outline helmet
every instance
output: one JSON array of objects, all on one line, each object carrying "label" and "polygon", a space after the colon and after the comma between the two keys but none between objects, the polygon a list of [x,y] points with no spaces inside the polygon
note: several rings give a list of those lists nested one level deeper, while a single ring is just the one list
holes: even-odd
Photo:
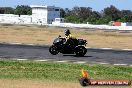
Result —
[{"label": "helmet", "polygon": [[71,34],[69,29],[65,29],[64,34],[65,32],[66,37],[67,36],[70,34]]}]

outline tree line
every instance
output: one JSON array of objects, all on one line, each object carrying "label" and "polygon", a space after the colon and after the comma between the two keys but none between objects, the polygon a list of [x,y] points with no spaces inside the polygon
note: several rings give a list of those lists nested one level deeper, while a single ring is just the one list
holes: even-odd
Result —
[{"label": "tree line", "polygon": [[132,11],[130,10],[120,10],[114,6],[112,5],[110,6],[105,8],[101,11],[100,12],[98,11],[93,11],[91,7],[80,7],[76,6],[71,9],[65,8],[67,9],[61,9],[61,17],[64,17],[67,22],[78,23],[86,23],[88,22],[92,24],[107,24],[111,21],[127,22],[132,22]]},{"label": "tree line", "polygon": [[15,7],[17,8],[7,7],[0,7],[0,14],[10,14],[23,15],[31,15],[32,14],[32,10],[30,6],[26,5],[19,5],[17,6]]},{"label": "tree line", "polygon": [[[98,11],[91,10],[93,9],[90,7],[80,7],[76,6],[71,9],[67,8],[63,9],[62,7],[61,10],[61,17],[65,18],[66,23],[67,22],[78,23],[87,23],[87,22],[91,24],[107,24],[111,21],[129,22],[132,22],[132,11],[130,10],[120,10],[114,6],[112,5],[110,6],[105,8],[101,11],[100,12]],[[9,14],[24,15],[31,15],[32,13],[31,7],[27,5],[20,5],[16,6],[16,8],[8,7],[0,7],[0,14]]]}]

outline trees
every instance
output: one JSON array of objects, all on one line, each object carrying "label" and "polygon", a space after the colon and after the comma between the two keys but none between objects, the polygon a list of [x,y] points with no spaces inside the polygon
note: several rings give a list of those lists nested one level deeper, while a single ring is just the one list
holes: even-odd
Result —
[{"label": "trees", "polygon": [[32,13],[31,7],[30,7],[27,5],[18,5],[15,10],[15,14],[18,15],[31,15]]},{"label": "trees", "polygon": [[66,13],[65,13],[64,9],[61,8],[60,11],[60,17],[63,18],[64,18]]},{"label": "trees", "polygon": [[91,16],[92,14],[92,8],[88,7],[76,7],[78,6],[74,7],[71,11],[71,15],[73,16],[77,16],[75,17],[81,18],[85,20],[86,18]]},{"label": "trees", "polygon": [[76,6],[70,10],[68,8],[65,10],[64,10],[66,13],[66,15],[64,16],[67,21],[67,22],[86,23],[88,22],[92,24],[107,24],[111,21],[115,21],[128,22],[132,22],[132,11],[130,10],[120,10],[115,7],[116,6],[111,5],[111,6],[104,8],[105,9],[100,12],[91,10],[93,9],[89,7],[80,7]]},{"label": "trees", "polygon": [[0,14],[14,14],[14,8],[8,7],[0,7]]},{"label": "trees", "polygon": [[31,15],[32,14],[31,9],[29,6],[25,5],[19,5],[15,8],[9,7],[0,7],[0,14],[15,14],[20,15],[18,14],[23,15]]},{"label": "trees", "polygon": [[87,18],[85,21],[85,23],[89,22],[91,24],[97,24],[97,19],[98,21],[101,17],[101,14],[99,12],[95,11],[93,11],[91,15],[88,17]]},{"label": "trees", "polygon": [[76,6],[73,8],[71,9],[73,10],[65,9],[66,13],[65,20],[66,18],[67,22],[81,23],[86,23],[86,19],[91,16],[92,16],[92,8],[88,7],[80,7]]},{"label": "trees", "polygon": [[124,22],[132,22],[132,15],[127,15],[123,16],[120,20],[119,18],[119,21]]},{"label": "trees", "polygon": [[76,16],[67,16],[66,18],[65,16],[66,22],[79,23],[78,17]]},{"label": "trees", "polygon": [[4,12],[4,8],[0,7],[0,14],[4,14],[5,10]]},{"label": "trees", "polygon": [[132,11],[128,10],[122,10],[121,13],[121,19],[118,21],[125,22],[132,22]]},{"label": "trees", "polygon": [[112,19],[113,18],[109,16],[105,16],[100,18],[96,21],[96,24],[108,24]]},{"label": "trees", "polygon": [[6,7],[5,10],[4,14],[14,14],[14,8],[8,7]]},{"label": "trees", "polygon": [[97,18],[93,17],[95,16],[92,16],[88,17],[85,21],[86,24],[87,22],[91,24],[96,24]]},{"label": "trees", "polygon": [[112,17],[112,21],[116,21],[121,18],[120,15],[120,10],[118,10],[115,6],[111,5],[110,7],[104,8],[104,12],[105,16],[109,16]]}]

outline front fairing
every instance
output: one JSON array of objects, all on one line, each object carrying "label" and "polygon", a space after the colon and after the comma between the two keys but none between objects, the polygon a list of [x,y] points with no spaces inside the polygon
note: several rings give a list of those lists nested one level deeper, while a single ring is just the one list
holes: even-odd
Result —
[{"label": "front fairing", "polygon": [[56,38],[55,40],[54,38],[53,44],[57,44],[56,43],[60,42],[59,39],[60,38]]},{"label": "front fairing", "polygon": [[62,44],[66,41],[65,38],[61,38],[59,37],[55,39],[53,43],[54,44]]},{"label": "front fairing", "polygon": [[87,41],[82,39],[78,39],[78,45],[85,45],[86,47]]}]

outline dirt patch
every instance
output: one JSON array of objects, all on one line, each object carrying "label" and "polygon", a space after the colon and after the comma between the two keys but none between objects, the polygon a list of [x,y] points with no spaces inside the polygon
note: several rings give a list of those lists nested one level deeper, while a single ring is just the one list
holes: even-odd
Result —
[{"label": "dirt patch", "polygon": [[[10,43],[15,43],[34,44],[47,45],[51,45],[53,40],[60,35],[64,36],[64,34],[63,32],[64,28],[51,27],[43,26],[16,26],[18,25],[12,26],[2,26],[1,24],[0,29],[0,42],[3,43],[3,42]],[[91,31],[87,31],[83,29],[71,29],[72,33],[78,38],[83,38],[87,40],[88,42],[88,43],[87,47],[98,48],[102,48],[106,47],[111,48],[115,48],[119,49],[124,48],[132,49],[132,33],[128,33],[110,32],[105,32],[101,30]]]}]

